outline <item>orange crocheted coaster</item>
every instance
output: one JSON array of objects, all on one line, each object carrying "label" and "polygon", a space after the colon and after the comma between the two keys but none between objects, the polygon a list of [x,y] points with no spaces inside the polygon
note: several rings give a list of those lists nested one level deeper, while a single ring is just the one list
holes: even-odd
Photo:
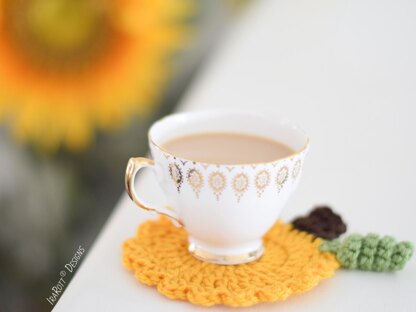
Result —
[{"label": "orange crocheted coaster", "polygon": [[123,263],[126,268],[134,272],[136,279],[148,285],[156,285],[159,292],[172,299],[187,300],[195,304],[209,306],[220,304],[231,306],[247,306],[262,302],[284,300],[292,295],[304,292],[316,286],[321,279],[331,277],[339,265],[335,256],[329,253],[319,251],[319,247],[322,241],[309,234],[294,229],[291,225],[277,222],[269,232],[264,236],[265,254],[258,260],[251,263],[232,266],[219,265],[203,262],[194,258],[187,250],[187,232],[182,228],[177,228],[165,217],[158,220],[146,222],[139,227],[136,237],[126,240],[122,246],[123,254]]}]

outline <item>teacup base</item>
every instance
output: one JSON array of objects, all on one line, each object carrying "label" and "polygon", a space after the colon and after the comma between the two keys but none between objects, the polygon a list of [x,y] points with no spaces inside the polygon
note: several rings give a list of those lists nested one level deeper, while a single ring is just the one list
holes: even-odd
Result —
[{"label": "teacup base", "polygon": [[202,261],[218,264],[225,265],[234,265],[246,263],[254,261],[258,259],[262,256],[264,252],[264,248],[263,243],[261,239],[245,245],[241,247],[237,247],[224,249],[218,248],[209,247],[189,236],[189,242],[188,249],[191,254],[196,258]]}]

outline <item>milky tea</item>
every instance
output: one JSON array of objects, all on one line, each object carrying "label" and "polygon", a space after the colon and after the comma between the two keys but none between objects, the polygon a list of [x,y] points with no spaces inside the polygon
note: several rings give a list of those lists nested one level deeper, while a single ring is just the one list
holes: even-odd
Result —
[{"label": "milky tea", "polygon": [[165,149],[177,157],[194,161],[207,163],[220,164],[245,164],[269,162],[284,158],[294,153],[293,149],[282,143],[277,141],[257,136],[237,133],[219,132],[207,132],[205,133],[198,133],[175,138],[162,145]]}]

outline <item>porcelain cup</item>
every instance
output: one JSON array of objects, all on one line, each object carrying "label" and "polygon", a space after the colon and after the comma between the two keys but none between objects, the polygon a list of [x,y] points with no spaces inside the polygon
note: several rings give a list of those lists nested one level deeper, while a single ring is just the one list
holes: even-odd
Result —
[{"label": "porcelain cup", "polygon": [[[185,228],[189,235],[189,250],[192,255],[201,260],[226,265],[246,263],[258,259],[264,252],[262,237],[272,226],[278,218],[290,196],[298,184],[309,145],[309,140],[303,131],[291,124],[275,118],[271,119],[254,113],[221,111],[187,112],[167,116],[153,124],[148,133],[148,138],[152,159],[139,157],[129,159],[126,171],[126,190],[132,200],[141,208],[159,213],[173,219],[176,224]],[[241,164],[204,163],[191,159],[183,159],[163,147],[164,143],[178,137],[205,132],[229,132],[253,135],[276,140],[289,146],[295,151],[287,157],[268,162]],[[145,202],[136,192],[134,185],[135,175],[140,169],[149,167],[154,172],[159,185],[166,196],[167,206],[153,205]]]}]

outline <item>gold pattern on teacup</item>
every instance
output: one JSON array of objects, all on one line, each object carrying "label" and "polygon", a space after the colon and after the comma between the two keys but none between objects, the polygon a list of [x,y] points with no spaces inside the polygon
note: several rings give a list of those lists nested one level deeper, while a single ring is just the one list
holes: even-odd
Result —
[{"label": "gold pattern on teacup", "polygon": [[234,166],[226,166],[226,169],[229,171],[227,172],[231,172],[234,168]]},{"label": "gold pattern on teacup", "polygon": [[214,171],[216,172],[212,172],[209,177],[209,184],[213,191],[215,195],[217,200],[219,200],[219,198],[226,186],[226,179],[224,174],[218,171]]},{"label": "gold pattern on teacup", "polygon": [[192,168],[187,171],[187,180],[189,184],[192,188],[195,193],[197,198],[199,198],[199,194],[202,188],[204,183],[203,176],[199,170],[195,168]]},{"label": "gold pattern on teacup", "polygon": [[289,171],[287,166],[282,166],[284,167],[280,168],[276,177],[276,182],[278,189],[278,191],[280,191],[287,180],[288,178]]},{"label": "gold pattern on teacup", "polygon": [[236,196],[237,196],[237,201],[239,202],[241,198],[241,197],[247,190],[249,185],[249,181],[248,176],[244,173],[240,173],[236,175],[235,175],[232,181],[232,187]]},{"label": "gold pattern on teacup", "polygon": [[180,189],[183,182],[183,176],[182,171],[178,164],[173,162],[169,164],[169,172],[170,176],[174,183],[177,189],[178,193],[180,192]]},{"label": "gold pattern on teacup", "polygon": [[203,163],[201,164],[205,170],[211,165],[207,163]]},{"label": "gold pattern on teacup", "polygon": [[255,177],[255,186],[257,190],[258,195],[260,198],[265,189],[268,185],[270,181],[270,175],[268,171],[266,170],[262,170],[258,172]]},{"label": "gold pattern on teacup", "polygon": [[296,179],[300,172],[301,166],[301,161],[299,158],[295,163],[292,170],[292,175],[293,179]]}]

